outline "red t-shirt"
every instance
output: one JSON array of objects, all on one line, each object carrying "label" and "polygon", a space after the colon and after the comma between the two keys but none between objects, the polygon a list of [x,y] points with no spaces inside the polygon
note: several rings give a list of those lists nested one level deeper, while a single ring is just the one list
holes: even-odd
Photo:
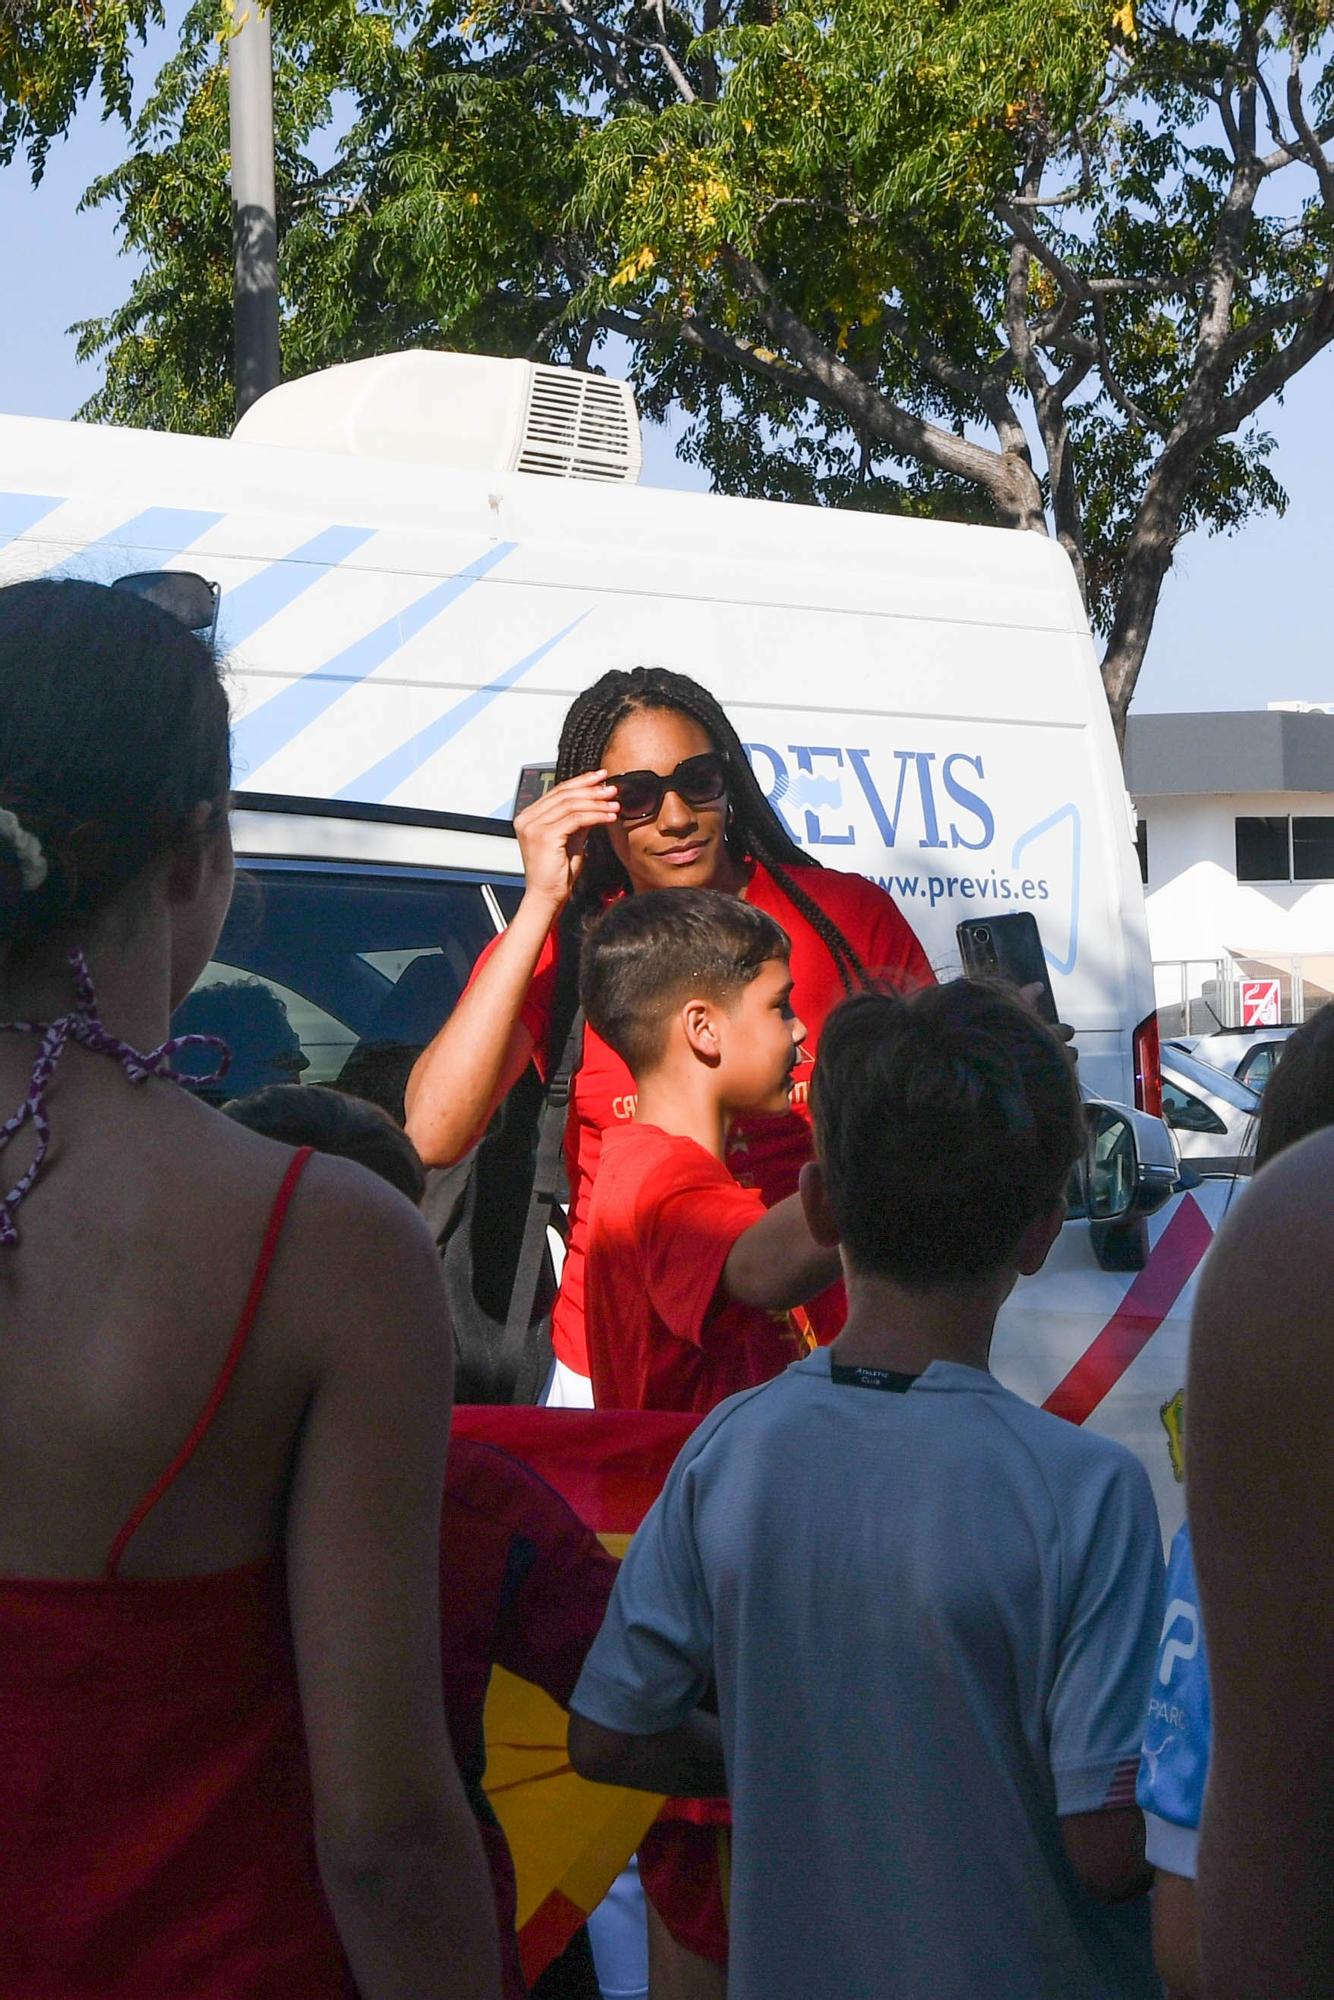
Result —
[{"label": "red t-shirt", "polygon": [[724,1165],[694,1140],[633,1122],[605,1132],[589,1211],[585,1269],[586,1326],[596,1407],[707,1412],[728,1395],[773,1378],[806,1349],[790,1319],[718,1297],[723,1268],[736,1239],[766,1213],[759,1190],[741,1188]]},{"label": "red t-shirt", "polygon": [[441,1590],[445,1705],[452,1747],[480,1828],[496,1894],[506,2000],[522,2000],[526,1993],[515,1934],[516,1888],[512,1857],[483,1789],[485,1766],[484,1709],[492,1666],[499,1665],[544,1689],[560,1706],[567,1706],[586,1654],[600,1626],[618,1566],[561,1496],[527,1466],[496,1447],[455,1435],[450,1441],[443,1508]]},{"label": "red t-shirt", "polygon": [[[570,1191],[570,1231],[560,1290],[553,1314],[552,1337],[556,1356],[578,1373],[589,1374],[585,1330],[585,1254],[589,1206],[603,1132],[634,1117],[635,1086],[626,1065],[591,1028],[585,1030],[582,1062],[573,1083],[566,1135],[566,1162]],[[818,868],[796,868],[791,873],[805,895],[836,923],[873,979],[906,989],[933,982],[934,974],[915,935],[888,893],[861,876]],[[809,1059],[795,1068],[792,1113],[737,1120],[730,1138],[728,1164],[737,1180],[758,1190],[768,1207],[795,1191],[801,1166],[811,1153],[808,1102],[812,1063]],[[794,1009],[806,1026],[806,1049],[813,1057],[825,1019],[845,992],[829,948],[763,864],[755,863],[745,894],[748,901],[774,918],[790,936]],[[543,947],[520,1019],[534,1041],[539,1068],[544,1068],[556,977],[555,933]],[[818,1336],[832,1339],[842,1321],[842,1289],[836,1286],[808,1308]],[[472,976],[496,946],[493,942],[482,954]]]}]

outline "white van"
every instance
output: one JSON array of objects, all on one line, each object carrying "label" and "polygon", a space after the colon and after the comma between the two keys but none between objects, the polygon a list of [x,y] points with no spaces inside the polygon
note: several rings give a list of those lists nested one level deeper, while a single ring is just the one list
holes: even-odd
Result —
[{"label": "white van", "polygon": [[[570,698],[610,666],[659,663],[702,679],[732,715],[763,786],[796,839],[830,866],[863,871],[890,889],[942,977],[958,971],[955,923],[990,912],[1031,909],[1041,928],[1059,1012],[1075,1028],[1088,1095],[1157,1112],[1154,994],[1128,802],[1085,616],[1067,559],[1056,543],[1034,535],[636,487],[639,431],[629,390],[601,378],[478,357],[410,353],[338,368],[270,393],[225,441],[0,417],[0,582],[58,570],[103,579],[155,568],[195,570],[221,587],[218,635],[234,671],[236,785],[278,807],[286,796],[334,803],[325,827],[408,826],[423,811],[507,822],[521,766],[549,764]],[[1010,1306],[997,1353],[1002,1373],[1040,1401],[1055,1391],[1116,1316],[1138,1286],[1175,1340],[1107,1341],[1068,1412],[1128,1436],[1149,1462],[1162,1500],[1174,1494],[1166,1404],[1181,1383],[1181,1324],[1201,1236],[1175,1222],[1186,1202],[1202,1220],[1213,1190],[1172,1198],[1146,1225],[1178,1248],[1137,1273],[1104,1269],[1083,1236]],[[407,943],[379,948],[383,976],[413,956]]]}]

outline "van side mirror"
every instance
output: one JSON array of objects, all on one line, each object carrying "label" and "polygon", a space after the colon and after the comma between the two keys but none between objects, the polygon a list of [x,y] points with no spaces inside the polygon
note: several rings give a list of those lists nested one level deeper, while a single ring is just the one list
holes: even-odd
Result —
[{"label": "van side mirror", "polygon": [[1078,1194],[1078,1207],[1072,1200],[1069,1211],[1090,1221],[1092,1246],[1100,1264],[1107,1270],[1141,1269],[1148,1256],[1144,1220],[1168,1199],[1179,1183],[1179,1163],[1171,1134],[1160,1119],[1116,1106],[1094,1102],[1084,1106],[1089,1128],[1089,1149],[1077,1168],[1071,1194]]},{"label": "van side mirror", "polygon": [[147,571],[130,573],[115,579],[111,587],[144,598],[177,619],[190,630],[207,634],[211,644],[215,636],[221,592],[218,585],[193,572],[179,571]]},{"label": "van side mirror", "polygon": [[1112,1222],[1126,1215],[1134,1208],[1139,1164],[1133,1127],[1129,1120],[1108,1105],[1088,1105],[1086,1109],[1089,1122],[1089,1146],[1087,1160],[1087,1213],[1092,1222]]}]

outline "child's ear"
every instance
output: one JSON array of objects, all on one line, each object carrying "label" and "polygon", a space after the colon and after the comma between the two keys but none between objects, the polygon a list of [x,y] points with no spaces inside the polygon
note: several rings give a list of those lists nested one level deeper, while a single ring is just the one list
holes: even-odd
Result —
[{"label": "child's ear", "polygon": [[1042,1267],[1060,1232],[1066,1218],[1066,1206],[1063,1198],[1055,1207],[1029,1224],[1020,1238],[1015,1264],[1020,1275],[1028,1276],[1036,1274]]},{"label": "child's ear", "polygon": [[209,868],[217,863],[216,841],[207,839],[208,822],[215,816],[216,808],[204,801],[195,807],[191,816],[191,829],[194,837],[185,842],[171,858],[166,873],[166,886],[169,899],[176,903],[189,903],[199,895]]},{"label": "child's ear", "polygon": [[711,1066],[716,1066],[721,1057],[721,1040],[716,1007],[708,1000],[700,998],[686,1001],[682,1007],[678,1018],[688,1046],[699,1059]]},{"label": "child's ear", "polygon": [[823,1171],[818,1161],[809,1159],[800,1170],[799,1191],[803,1213],[810,1232],[816,1243],[823,1248],[834,1248],[840,1243],[840,1233],[828,1201]]}]

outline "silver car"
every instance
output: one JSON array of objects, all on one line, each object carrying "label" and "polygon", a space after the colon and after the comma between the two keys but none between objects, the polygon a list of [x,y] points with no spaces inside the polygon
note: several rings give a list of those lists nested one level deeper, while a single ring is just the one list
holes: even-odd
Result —
[{"label": "silver car", "polygon": [[1291,1025],[1249,1029],[1220,1029],[1204,1035],[1176,1038],[1168,1047],[1188,1053],[1220,1070],[1258,1093],[1262,1092],[1280,1057],[1285,1041],[1294,1031]]},{"label": "silver car", "polygon": [[1208,1174],[1248,1174],[1252,1171],[1261,1103],[1259,1092],[1182,1048],[1179,1043],[1169,1042],[1162,1048],[1163,1118],[1173,1130],[1181,1159],[1197,1172]]}]

